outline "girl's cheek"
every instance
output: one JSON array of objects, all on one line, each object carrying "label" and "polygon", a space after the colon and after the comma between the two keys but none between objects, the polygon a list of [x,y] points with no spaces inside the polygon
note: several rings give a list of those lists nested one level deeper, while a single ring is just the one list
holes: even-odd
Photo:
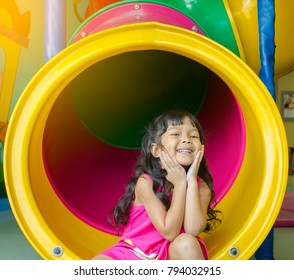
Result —
[{"label": "girl's cheek", "polygon": [[200,150],[201,152],[202,146],[202,145],[199,141],[199,144],[197,146],[197,154]]}]

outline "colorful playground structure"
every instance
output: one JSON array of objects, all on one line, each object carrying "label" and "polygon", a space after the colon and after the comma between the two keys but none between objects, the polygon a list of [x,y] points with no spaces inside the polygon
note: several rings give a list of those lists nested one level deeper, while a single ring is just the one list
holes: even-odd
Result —
[{"label": "colorful playground structure", "polygon": [[[124,190],[124,186],[131,174],[137,156],[143,129],[153,117],[168,109],[178,107],[185,108],[196,114],[204,129],[207,139],[205,154],[214,179],[217,207],[223,212],[224,218],[220,227],[211,234],[203,234],[211,259],[249,259],[264,240],[271,229],[279,212],[285,192],[288,168],[288,146],[282,120],[272,95],[258,76],[259,69],[264,62],[260,57],[260,19],[263,15],[259,12],[256,1],[231,1],[227,0],[177,1],[119,1],[90,1],[84,20],[72,36],[67,46],[46,63],[28,84],[18,101],[8,122],[8,114],[1,116],[0,122],[7,126],[7,133],[1,139],[4,149],[3,163],[5,184],[10,204],[19,226],[36,251],[45,259],[88,259],[118,240],[115,230],[106,222],[108,214]],[[277,2],[273,8],[273,1],[265,1],[276,15],[276,50],[274,76],[279,77],[291,71],[294,64],[293,39],[287,37],[288,30],[292,30],[294,24],[290,12],[294,4],[289,0],[287,5]],[[0,106],[10,106],[9,89],[5,90],[6,79],[4,75],[0,81]],[[0,23],[0,46],[6,45],[7,35],[1,32],[5,23]],[[0,1],[0,11],[5,8],[4,1]],[[13,83],[13,79],[9,76],[7,83]]]}]

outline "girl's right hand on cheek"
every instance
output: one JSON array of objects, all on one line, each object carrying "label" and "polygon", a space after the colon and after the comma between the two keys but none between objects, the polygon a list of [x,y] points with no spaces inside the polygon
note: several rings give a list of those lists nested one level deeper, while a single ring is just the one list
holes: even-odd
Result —
[{"label": "girl's right hand on cheek", "polygon": [[181,184],[186,185],[186,172],[184,168],[179,164],[175,158],[170,156],[166,151],[162,150],[160,152],[160,158],[162,165],[162,166],[167,172],[167,174],[166,179],[174,185],[174,187]]}]

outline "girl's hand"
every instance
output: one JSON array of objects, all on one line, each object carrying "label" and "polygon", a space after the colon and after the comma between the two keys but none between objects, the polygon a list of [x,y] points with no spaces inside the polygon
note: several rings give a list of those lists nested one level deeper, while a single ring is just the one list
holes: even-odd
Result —
[{"label": "girl's hand", "polygon": [[196,180],[200,164],[202,160],[204,152],[204,145],[202,145],[201,149],[197,154],[194,161],[190,167],[187,173],[187,180],[188,182],[194,180]]},{"label": "girl's hand", "polygon": [[166,179],[174,185],[175,187],[180,184],[184,184],[186,187],[186,173],[185,169],[181,166],[175,158],[170,156],[167,152],[166,152],[162,150],[160,152],[160,158],[162,165],[162,166],[167,172],[167,174]]}]

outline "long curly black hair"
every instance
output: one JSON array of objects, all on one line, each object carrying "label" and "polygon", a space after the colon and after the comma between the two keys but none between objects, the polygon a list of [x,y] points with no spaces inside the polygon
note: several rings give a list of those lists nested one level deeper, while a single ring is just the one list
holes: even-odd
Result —
[{"label": "long curly black hair", "polygon": [[[202,128],[194,115],[184,110],[171,110],[159,116],[149,125],[143,138],[141,152],[136,165],[134,175],[127,184],[125,193],[121,198],[109,216],[109,221],[117,227],[126,225],[129,220],[129,215],[132,203],[135,198],[135,188],[138,178],[142,175],[147,173],[153,178],[153,190],[156,195],[162,202],[168,211],[171,202],[170,199],[173,187],[173,186],[166,178],[167,173],[161,166],[160,159],[153,156],[151,152],[151,145],[154,143],[161,145],[161,137],[166,131],[169,125],[181,125],[186,117],[190,118],[191,122],[197,129],[199,133],[201,143],[205,145],[205,141]],[[221,220],[218,216],[219,211],[212,208],[212,205],[215,201],[215,193],[213,187],[213,179],[209,171],[205,157],[203,156],[201,163],[199,167],[198,176],[205,181],[211,191],[211,197],[207,212],[207,224],[204,232],[211,232]]]}]

